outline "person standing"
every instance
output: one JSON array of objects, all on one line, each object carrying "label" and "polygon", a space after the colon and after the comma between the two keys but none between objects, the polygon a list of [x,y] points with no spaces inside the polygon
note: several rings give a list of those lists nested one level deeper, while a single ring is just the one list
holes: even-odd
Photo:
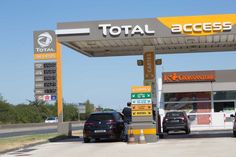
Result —
[{"label": "person standing", "polygon": [[132,120],[132,114],[131,116],[132,112],[131,107],[131,102],[128,102],[126,107],[122,110],[122,114],[124,115],[124,123],[125,123],[129,124]]},{"label": "person standing", "polygon": [[125,134],[124,139],[126,141],[128,141],[128,124],[130,124],[132,120],[132,113],[131,104],[132,103],[128,102],[126,107],[122,110],[122,113],[124,117],[124,136]]}]

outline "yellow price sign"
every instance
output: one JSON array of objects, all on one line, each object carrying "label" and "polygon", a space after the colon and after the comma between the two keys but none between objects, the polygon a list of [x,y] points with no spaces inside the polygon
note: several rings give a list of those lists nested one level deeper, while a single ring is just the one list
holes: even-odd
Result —
[{"label": "yellow price sign", "polygon": [[134,93],[150,93],[151,91],[151,86],[132,86],[131,88],[131,92]]},{"label": "yellow price sign", "polygon": [[150,104],[145,104],[141,105],[132,105],[132,110],[152,110],[152,105]]},{"label": "yellow price sign", "polygon": [[149,111],[132,111],[132,116],[151,116],[152,114],[152,110],[147,110]]},{"label": "yellow price sign", "polygon": [[35,53],[34,56],[34,60],[52,60],[56,59],[56,53]]}]

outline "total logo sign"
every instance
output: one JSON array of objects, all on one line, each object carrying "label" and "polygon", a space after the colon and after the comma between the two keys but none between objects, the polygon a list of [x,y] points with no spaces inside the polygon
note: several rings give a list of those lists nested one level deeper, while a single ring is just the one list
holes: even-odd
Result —
[{"label": "total logo sign", "polygon": [[144,35],[153,35],[155,34],[155,30],[151,30],[149,26],[149,25],[146,24],[141,26],[139,25],[128,25],[114,26],[110,24],[99,24],[98,27],[100,29],[102,29],[102,35],[106,37],[109,33],[112,36],[117,36],[121,35],[122,31],[123,32],[125,36],[131,35],[132,36],[136,34],[142,35],[146,34]]},{"label": "total logo sign", "polygon": [[39,33],[37,41],[40,47],[43,48],[48,47],[52,42],[52,36],[47,32],[45,32],[40,34]]},{"label": "total logo sign", "polygon": [[56,41],[56,37],[54,31],[35,31],[34,34],[34,41],[35,49],[35,53],[40,53],[55,52],[56,48],[55,49]]}]

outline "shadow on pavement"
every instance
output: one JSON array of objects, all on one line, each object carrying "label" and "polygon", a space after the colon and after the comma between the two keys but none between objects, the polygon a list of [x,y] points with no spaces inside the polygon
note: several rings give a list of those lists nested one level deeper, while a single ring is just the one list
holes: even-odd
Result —
[{"label": "shadow on pavement", "polygon": [[[49,140],[49,142],[82,142],[83,144],[83,137],[77,136],[73,136],[69,137],[65,136],[59,136],[61,137],[57,137]],[[103,139],[95,140],[95,139],[93,140],[89,143],[107,143],[120,142],[124,142],[122,141],[115,140],[109,139]]]},{"label": "shadow on pavement", "polygon": [[99,140],[93,140],[89,143],[108,143],[121,142],[125,142],[123,141],[116,140],[108,139],[101,139]]},{"label": "shadow on pavement", "polygon": [[49,142],[78,142],[76,141],[80,142],[83,141],[83,138],[79,136],[73,136],[69,137],[65,136],[60,136],[55,138],[49,139]]}]

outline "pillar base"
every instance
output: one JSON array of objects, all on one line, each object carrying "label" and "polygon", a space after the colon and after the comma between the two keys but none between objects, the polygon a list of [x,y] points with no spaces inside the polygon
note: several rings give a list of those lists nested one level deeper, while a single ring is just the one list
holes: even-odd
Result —
[{"label": "pillar base", "polygon": [[143,122],[141,123],[135,123],[129,124],[128,135],[130,135],[132,131],[132,134],[133,132],[135,138],[135,142],[138,143],[139,141],[140,136],[141,132],[142,129],[143,131],[143,132],[145,139],[146,143],[153,143],[158,141],[159,137],[157,135],[156,128],[156,124],[150,123],[151,122],[147,123],[143,123]]},{"label": "pillar base", "polygon": [[57,132],[62,135],[68,136],[72,136],[72,127],[71,123],[67,122],[62,122],[64,123],[58,123],[58,125]]}]

